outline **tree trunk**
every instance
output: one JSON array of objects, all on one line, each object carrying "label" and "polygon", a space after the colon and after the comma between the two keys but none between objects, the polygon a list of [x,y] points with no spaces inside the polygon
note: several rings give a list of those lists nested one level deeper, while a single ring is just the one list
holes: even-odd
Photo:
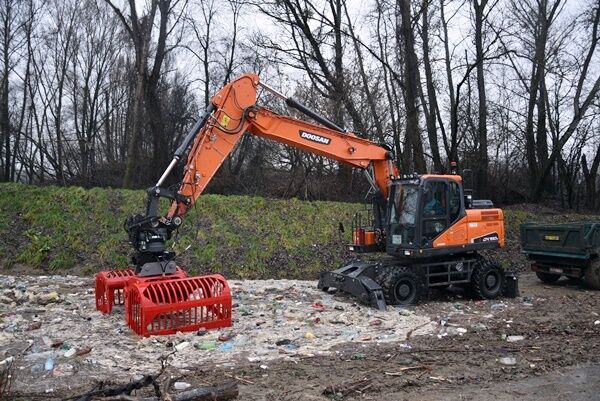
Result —
[{"label": "tree trunk", "polygon": [[475,168],[476,176],[476,186],[480,193],[487,193],[488,181],[488,158],[487,117],[487,106],[483,57],[484,59],[483,40],[483,26],[485,15],[487,0],[474,0],[473,3],[475,11],[475,33],[476,55],[478,63],[476,68],[477,72],[477,84],[479,101],[478,108],[478,129],[477,136],[478,140],[477,159],[477,164]]},{"label": "tree trunk", "polygon": [[423,58],[428,101],[428,110],[426,113],[426,122],[429,141],[431,149],[434,171],[442,173],[445,169],[441,161],[439,150],[436,122],[438,108],[436,91],[434,86],[433,75],[431,66],[429,44],[429,20],[428,16],[429,0],[424,0],[422,11],[422,24]]},{"label": "tree trunk", "polygon": [[417,103],[419,78],[417,57],[415,53],[413,29],[411,23],[411,17],[410,0],[397,0],[398,11],[400,15],[397,16],[398,34],[398,40],[402,41],[403,55],[403,59],[405,70],[405,78],[404,94],[407,124],[406,129],[404,153],[402,163],[402,171],[409,172],[425,173],[427,169],[424,157],[423,149],[418,120],[419,120]]}]

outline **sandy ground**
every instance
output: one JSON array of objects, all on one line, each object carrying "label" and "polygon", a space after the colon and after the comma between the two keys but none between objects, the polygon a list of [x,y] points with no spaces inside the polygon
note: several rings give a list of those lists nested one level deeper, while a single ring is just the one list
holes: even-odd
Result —
[{"label": "sandy ground", "polygon": [[[551,286],[540,283],[531,273],[520,276],[521,297],[491,301],[471,301],[452,291],[433,293],[430,300],[407,310],[392,308],[383,313],[355,303],[345,296],[324,294],[316,290],[316,282],[262,281],[232,282],[235,294],[234,327],[197,336],[193,333],[143,339],[133,334],[123,321],[122,309],[107,317],[95,311],[91,280],[74,277],[20,277],[0,276],[3,291],[25,289],[37,295],[11,305],[10,299],[2,299],[0,345],[0,359],[14,356],[10,391],[24,399],[63,399],[87,391],[100,381],[121,383],[159,370],[158,358],[188,343],[171,357],[172,372],[185,382],[196,385],[239,380],[240,400],[325,400],[329,399],[414,400],[600,400],[597,376],[600,371],[600,293],[586,290],[576,283],[565,280]],[[60,293],[59,301],[40,306],[38,298],[53,291]],[[63,355],[71,348],[86,353],[68,358]],[[196,345],[212,343],[217,347],[211,350],[196,349]],[[52,340],[64,343],[54,349],[48,345]],[[45,371],[44,366],[51,356],[53,368]],[[226,341],[217,341],[222,334],[232,337]],[[325,306],[323,311],[312,306],[319,303]],[[290,340],[286,345],[275,345],[282,340]]]}]

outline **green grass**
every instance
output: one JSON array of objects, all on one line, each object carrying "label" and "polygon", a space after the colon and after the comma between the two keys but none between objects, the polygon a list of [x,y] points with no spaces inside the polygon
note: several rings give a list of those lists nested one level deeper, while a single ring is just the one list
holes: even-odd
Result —
[{"label": "green grass", "polygon": [[[238,196],[204,195],[188,214],[183,225],[171,246],[178,254],[178,263],[191,273],[222,272],[229,277],[252,278],[316,278],[319,272],[334,268],[347,257],[342,245],[350,238],[339,239],[337,230],[339,221],[349,225],[354,212],[364,206],[335,202],[305,202],[297,200],[277,200],[258,197]],[[126,267],[131,251],[123,225],[126,216],[143,211],[146,193],[142,190],[94,189],[88,190],[77,187],[36,186],[8,183],[0,185],[0,238],[0,266],[6,270],[17,265],[48,272],[91,274],[100,270]],[[168,206],[166,202],[162,206],[165,211]]]},{"label": "green grass", "polygon": [[[231,278],[284,278],[315,279],[319,272],[339,267],[340,263],[351,255],[344,250],[344,244],[350,240],[349,226],[354,212],[363,209],[364,205],[335,202],[266,199],[261,197],[206,195],[201,197],[186,217],[183,225],[171,246],[178,254],[177,263],[192,274],[220,272]],[[96,271],[127,267],[131,251],[123,225],[125,217],[143,211],[145,203],[145,190],[95,189],[88,190],[77,187],[39,187],[21,184],[0,184],[0,267],[5,271],[17,266],[36,271],[93,275]],[[589,216],[540,213],[514,208],[505,209],[506,247],[500,251],[500,259],[508,266],[516,263],[525,268],[526,262],[520,253],[519,236],[519,225],[527,221],[569,221],[589,219]],[[340,221],[347,227],[344,237],[340,238],[337,230]],[[165,213],[168,206],[166,201],[162,206]]]}]

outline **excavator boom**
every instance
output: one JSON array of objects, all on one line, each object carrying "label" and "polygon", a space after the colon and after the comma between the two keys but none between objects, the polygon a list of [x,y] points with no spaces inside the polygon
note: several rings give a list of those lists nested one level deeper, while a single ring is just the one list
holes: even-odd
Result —
[{"label": "excavator boom", "polygon": [[[182,217],[202,193],[218,169],[244,135],[249,134],[275,141],[358,168],[365,169],[372,168],[372,184],[386,198],[391,177],[398,173],[392,162],[393,154],[388,148],[350,133],[292,99],[285,97],[261,82],[256,74],[245,74],[227,85],[212,98],[211,105],[212,113],[197,134],[191,148],[185,168],[185,174],[178,193],[186,198],[173,203],[166,218]],[[320,125],[278,114],[271,110],[256,105],[258,90],[261,85],[282,98],[288,105],[297,109],[319,122]]]}]

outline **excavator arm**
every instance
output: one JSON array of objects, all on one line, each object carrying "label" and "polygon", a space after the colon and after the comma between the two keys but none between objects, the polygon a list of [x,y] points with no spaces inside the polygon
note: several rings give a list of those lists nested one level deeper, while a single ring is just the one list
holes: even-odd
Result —
[{"label": "excavator arm", "polygon": [[[212,99],[209,107],[186,136],[177,150],[171,162],[155,186],[148,189],[148,199],[145,214],[130,217],[124,225],[135,251],[132,258],[137,274],[144,275],[171,274],[176,271],[173,252],[166,251],[166,243],[172,232],[180,226],[183,218],[203,192],[223,162],[231,153],[243,135],[251,134],[295,147],[364,170],[379,199],[387,199],[391,178],[397,175],[397,170],[393,163],[393,154],[387,146],[374,143],[349,132],[292,99],[288,98],[261,82],[258,75],[250,73],[239,77],[222,88]],[[284,100],[287,105],[312,118],[317,124],[278,114],[271,110],[257,105],[257,97],[260,86]],[[186,152],[190,148],[184,168],[184,177],[178,189],[172,190],[161,186]],[[159,200],[162,196],[173,201],[166,217],[159,214]]]},{"label": "excavator arm", "polygon": [[[186,198],[174,201],[167,218],[182,217],[202,193],[224,160],[233,150],[243,135],[250,134],[269,139],[355,167],[370,171],[368,175],[372,185],[387,198],[390,177],[397,172],[392,162],[393,156],[391,151],[385,147],[347,132],[293,100],[285,97],[259,81],[259,77],[254,74],[246,74],[231,82],[212,98],[213,111],[206,123],[198,132],[191,148],[185,168],[185,174],[178,194]],[[283,98],[288,104],[322,123],[316,124],[281,115],[264,107],[257,106],[256,102],[259,85]]]}]

